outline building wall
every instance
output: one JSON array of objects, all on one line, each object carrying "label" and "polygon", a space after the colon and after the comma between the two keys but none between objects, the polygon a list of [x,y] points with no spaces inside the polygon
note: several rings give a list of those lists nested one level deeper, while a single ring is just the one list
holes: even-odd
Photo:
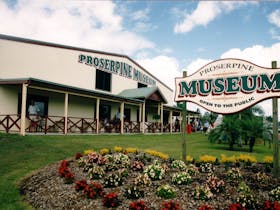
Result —
[{"label": "building wall", "polygon": [[[155,84],[149,84],[148,86],[157,85],[160,90],[168,101],[168,105],[173,105],[173,91],[163,84],[159,80],[126,57],[111,55],[100,53],[80,51],[76,50],[50,46],[19,42],[15,41],[0,39],[0,69],[0,79],[33,78],[45,80],[51,82],[67,85],[90,90],[96,90],[95,87],[96,72],[95,65],[87,65],[86,61],[84,62],[80,62],[80,55],[96,58],[100,61],[102,59],[125,64],[130,66],[131,70],[131,75],[112,72],[111,92],[108,92],[99,90],[97,91],[113,94],[119,94],[122,90],[127,89],[137,88],[138,81],[134,80],[134,70],[143,74],[155,81]],[[104,71],[111,72],[110,70],[103,69]]]},{"label": "building wall", "polygon": [[18,108],[18,87],[12,86],[0,86],[0,115],[15,114],[17,114]]}]

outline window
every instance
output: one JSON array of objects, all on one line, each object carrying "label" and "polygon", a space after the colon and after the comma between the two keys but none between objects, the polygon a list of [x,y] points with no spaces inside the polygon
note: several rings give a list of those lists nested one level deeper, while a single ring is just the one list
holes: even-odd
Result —
[{"label": "window", "polygon": [[146,86],[148,85],[143,84],[138,82],[138,88],[148,87]]},{"label": "window", "polygon": [[132,120],[131,119],[131,110],[127,108],[125,108],[124,111],[125,120],[128,121]]},{"label": "window", "polygon": [[[38,115],[39,114],[41,116],[47,116],[48,114],[48,104],[49,98],[45,96],[33,95],[29,95],[28,93],[27,97],[26,112],[27,115],[28,113],[28,108],[31,103],[31,101],[34,101],[35,105],[38,107],[39,111]],[[21,92],[18,97],[18,114],[22,113],[21,112]]]},{"label": "window", "polygon": [[104,90],[107,91],[111,91],[111,74],[97,69],[96,72],[96,89]]},{"label": "window", "polygon": [[99,118],[102,120],[106,120],[104,119],[110,120],[111,118],[111,106],[109,105],[104,104],[100,104],[99,111]]}]

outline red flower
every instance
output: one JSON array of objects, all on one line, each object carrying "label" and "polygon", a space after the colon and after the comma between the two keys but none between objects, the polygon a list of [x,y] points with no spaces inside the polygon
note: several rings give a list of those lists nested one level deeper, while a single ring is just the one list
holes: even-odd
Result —
[{"label": "red flower", "polygon": [[280,205],[279,203],[275,201],[275,202],[266,201],[262,204],[264,205],[259,209],[262,210],[280,210]]},{"label": "red flower", "polygon": [[236,204],[231,204],[228,208],[228,210],[246,210],[246,208],[241,206],[242,205],[238,203]]},{"label": "red flower", "polygon": [[173,202],[175,201],[169,200],[171,201],[165,202],[162,203],[162,207],[161,210],[181,210],[181,209],[178,203]]},{"label": "red flower", "polygon": [[102,202],[103,200],[103,205],[106,207],[116,207],[120,205],[121,201],[118,199],[117,194],[118,193],[114,192],[112,193],[106,194],[103,199]]},{"label": "red flower", "polygon": [[75,189],[77,191],[84,190],[84,189],[87,185],[87,181],[84,179],[85,180],[80,180],[76,182]]},{"label": "red flower", "polygon": [[213,208],[206,205],[204,205],[200,207],[199,210],[213,210]]},{"label": "red flower", "polygon": [[135,201],[137,202],[132,202],[129,207],[129,210],[148,210],[148,209],[145,204],[144,201]]},{"label": "red flower", "polygon": [[81,158],[82,157],[84,156],[80,153],[76,153],[75,158],[77,160]]}]

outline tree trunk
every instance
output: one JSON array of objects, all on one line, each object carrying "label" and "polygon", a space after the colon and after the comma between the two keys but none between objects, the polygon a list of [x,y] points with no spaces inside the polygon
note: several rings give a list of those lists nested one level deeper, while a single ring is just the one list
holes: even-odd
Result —
[{"label": "tree trunk", "polygon": [[253,151],[253,147],[255,143],[256,138],[255,137],[251,137],[249,143],[249,152],[252,153]]}]

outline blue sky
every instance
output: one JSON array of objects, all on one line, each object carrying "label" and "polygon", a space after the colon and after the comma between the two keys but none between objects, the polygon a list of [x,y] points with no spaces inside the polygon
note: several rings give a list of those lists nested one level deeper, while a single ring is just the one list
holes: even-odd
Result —
[{"label": "blue sky", "polygon": [[[182,1],[161,0],[147,1],[143,0],[133,1],[101,1],[71,0],[65,1],[55,0],[5,0],[0,2],[0,16],[1,20],[0,33],[10,35],[56,43],[128,55],[153,74],[172,88],[174,88],[174,77],[182,75],[182,70],[187,70],[191,74],[210,61],[230,57],[245,59],[261,66],[270,67],[271,60],[277,60],[280,67],[280,2],[274,1]],[[271,100],[261,103],[267,114],[271,114]]]}]

